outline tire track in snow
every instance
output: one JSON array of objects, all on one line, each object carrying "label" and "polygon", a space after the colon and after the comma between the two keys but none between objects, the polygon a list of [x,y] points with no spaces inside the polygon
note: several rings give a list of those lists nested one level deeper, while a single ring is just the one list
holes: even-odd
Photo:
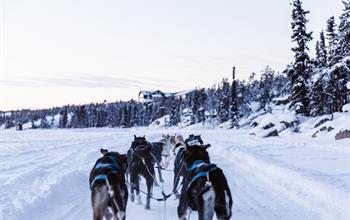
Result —
[{"label": "tire track in snow", "polygon": [[[349,213],[346,212],[344,205],[348,203],[347,198],[334,191],[335,189],[328,190],[326,186],[308,179],[290,170],[276,166],[260,160],[251,155],[236,148],[232,148],[228,153],[227,149],[219,155],[223,156],[227,161],[231,161],[232,165],[238,169],[231,171],[234,173],[232,177],[234,182],[234,175],[238,176],[243,175],[250,182],[254,184],[247,195],[249,197],[251,196],[256,198],[259,195],[248,195],[252,192],[257,192],[256,188],[260,188],[258,183],[264,184],[264,190],[278,195],[286,201],[278,199],[276,201],[278,202],[270,202],[275,198],[271,195],[264,198],[267,205],[270,204],[277,205],[284,204],[284,210],[274,206],[275,213],[284,213],[283,216],[275,216],[278,218],[267,218],[270,219],[341,219],[349,219]],[[303,213],[304,216],[292,216],[298,213]],[[239,194],[245,191],[242,189],[238,189]],[[266,217],[266,211],[261,210],[262,212]],[[231,166],[224,166],[227,168]],[[293,208],[294,206],[298,208]]]}]

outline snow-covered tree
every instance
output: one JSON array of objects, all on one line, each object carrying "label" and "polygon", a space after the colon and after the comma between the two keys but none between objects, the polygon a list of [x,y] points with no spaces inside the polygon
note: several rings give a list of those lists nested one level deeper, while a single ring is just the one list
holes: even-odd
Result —
[{"label": "snow-covered tree", "polygon": [[316,44],[316,66],[319,67],[323,68],[327,66],[327,51],[325,38],[323,30],[320,34],[320,39]]},{"label": "snow-covered tree", "polygon": [[269,106],[272,101],[274,89],[273,91],[273,83],[275,72],[271,67],[267,66],[263,71],[261,77],[259,88],[260,90],[259,99],[260,109],[264,109],[266,111],[270,110],[270,108]]},{"label": "snow-covered tree", "polygon": [[233,67],[232,80],[231,92],[230,111],[230,128],[239,128],[239,123],[238,125],[239,119],[238,105],[237,98],[237,82],[235,76],[235,67]]},{"label": "snow-covered tree", "polygon": [[224,80],[223,78],[221,85],[218,87],[217,94],[219,102],[218,106],[216,106],[217,110],[218,117],[220,124],[229,120],[230,108],[230,85],[228,81],[229,80],[225,78]]},{"label": "snow-covered tree", "polygon": [[338,34],[332,34],[335,25],[333,21],[328,22],[329,27],[327,30],[329,33],[330,51],[330,55],[328,68],[328,72],[327,95],[327,100],[330,105],[330,113],[341,111],[343,106],[348,103],[348,91],[345,85],[349,82],[350,74],[350,0],[345,0],[347,1],[343,1],[344,7],[343,13],[340,17],[340,22],[338,30]]},{"label": "snow-covered tree", "polygon": [[290,73],[290,79],[292,88],[291,95],[291,103],[290,107],[296,111],[296,113],[300,114],[309,115],[309,104],[308,91],[309,69],[309,64],[310,60],[309,56],[307,52],[309,49],[307,45],[312,39],[312,32],[308,32],[306,27],[307,21],[306,16],[310,11],[305,11],[302,7],[302,2],[299,0],[293,0],[292,21],[292,28],[293,32],[292,37],[292,41],[296,43],[296,46],[291,49],[295,53],[294,57],[295,59],[292,70]]},{"label": "snow-covered tree", "polygon": [[327,32],[328,48],[328,61],[329,65],[334,65],[332,64],[336,63],[335,57],[335,53],[337,42],[336,24],[334,16],[331,16],[327,21],[327,27],[326,32]]}]

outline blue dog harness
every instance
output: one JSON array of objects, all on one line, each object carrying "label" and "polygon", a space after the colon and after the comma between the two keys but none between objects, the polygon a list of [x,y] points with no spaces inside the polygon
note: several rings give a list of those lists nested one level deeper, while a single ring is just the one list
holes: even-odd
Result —
[{"label": "blue dog harness", "polygon": [[[109,170],[113,172],[120,172],[121,168],[118,162],[114,157],[110,156],[104,156],[108,158],[113,162],[111,162],[105,163],[100,161],[95,165],[94,169],[100,169],[104,168]],[[96,181],[101,180],[107,180],[107,174],[99,174],[94,177],[91,183],[90,187],[92,187]]]},{"label": "blue dog harness", "polygon": [[187,190],[189,190],[192,185],[198,178],[203,177],[208,177],[210,172],[215,170],[218,169],[217,165],[215,164],[209,164],[201,160],[198,160],[194,162],[190,168],[187,168],[187,171],[192,172],[195,174],[194,176],[189,183],[187,187]]}]

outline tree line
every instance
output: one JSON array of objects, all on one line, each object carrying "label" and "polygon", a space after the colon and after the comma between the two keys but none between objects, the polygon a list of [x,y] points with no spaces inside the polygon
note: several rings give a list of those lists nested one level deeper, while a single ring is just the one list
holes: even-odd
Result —
[{"label": "tree line", "polygon": [[316,45],[316,53],[312,58],[309,54],[309,44],[313,39],[313,33],[307,30],[307,16],[310,12],[302,8],[302,0],[294,0],[292,6],[292,34],[291,39],[295,46],[292,49],[294,59],[281,74],[268,66],[260,74],[252,73],[247,80],[237,80],[235,67],[232,71],[232,79],[225,78],[218,84],[208,88],[197,88],[180,97],[172,96],[165,98],[161,101],[144,103],[137,100],[95,103],[83,105],[70,105],[48,109],[34,110],[21,110],[6,112],[0,112],[0,124],[7,128],[14,127],[16,123],[31,123],[31,128],[48,128],[52,127],[65,128],[110,127],[121,127],[148,126],[157,119],[168,115],[167,127],[177,125],[186,119],[189,124],[199,123],[207,121],[218,124],[229,121],[231,128],[238,128],[238,121],[242,118],[248,116],[254,111],[270,111],[273,99],[283,97],[284,103],[297,114],[308,116],[319,116],[342,111],[342,107],[350,101],[350,92],[348,86],[350,79],[350,0],[343,1],[344,8],[337,24],[335,17],[330,17],[325,25],[325,30],[320,33]]}]

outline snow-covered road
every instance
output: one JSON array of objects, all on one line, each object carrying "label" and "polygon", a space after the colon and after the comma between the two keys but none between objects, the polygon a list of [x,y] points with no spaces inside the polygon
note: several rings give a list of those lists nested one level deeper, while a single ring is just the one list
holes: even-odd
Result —
[{"label": "snow-covered road", "polygon": [[[233,219],[345,219],[350,219],[350,141],[344,140],[337,142],[331,140],[302,138],[292,135],[285,138],[272,138],[264,139],[246,135],[247,131],[207,130],[165,130],[129,129],[98,129],[44,130],[29,130],[18,132],[11,130],[0,131],[0,219],[46,220],[57,219],[92,219],[92,211],[90,205],[90,195],[88,176],[93,164],[100,155],[98,149],[102,147],[124,152],[128,149],[134,134],[145,135],[151,141],[159,140],[162,133],[180,133],[185,136],[191,133],[201,134],[205,142],[211,144],[210,152],[212,161],[222,167],[229,181],[234,200]],[[151,201],[151,211],[146,211],[143,206],[128,202],[127,219],[162,220],[164,203]],[[176,219],[176,209],[178,201],[171,197],[166,204],[166,220]],[[172,185],[173,172],[165,172],[165,191],[170,192]],[[155,187],[154,196],[160,196],[160,188]],[[190,219],[197,219],[194,212]]]}]

